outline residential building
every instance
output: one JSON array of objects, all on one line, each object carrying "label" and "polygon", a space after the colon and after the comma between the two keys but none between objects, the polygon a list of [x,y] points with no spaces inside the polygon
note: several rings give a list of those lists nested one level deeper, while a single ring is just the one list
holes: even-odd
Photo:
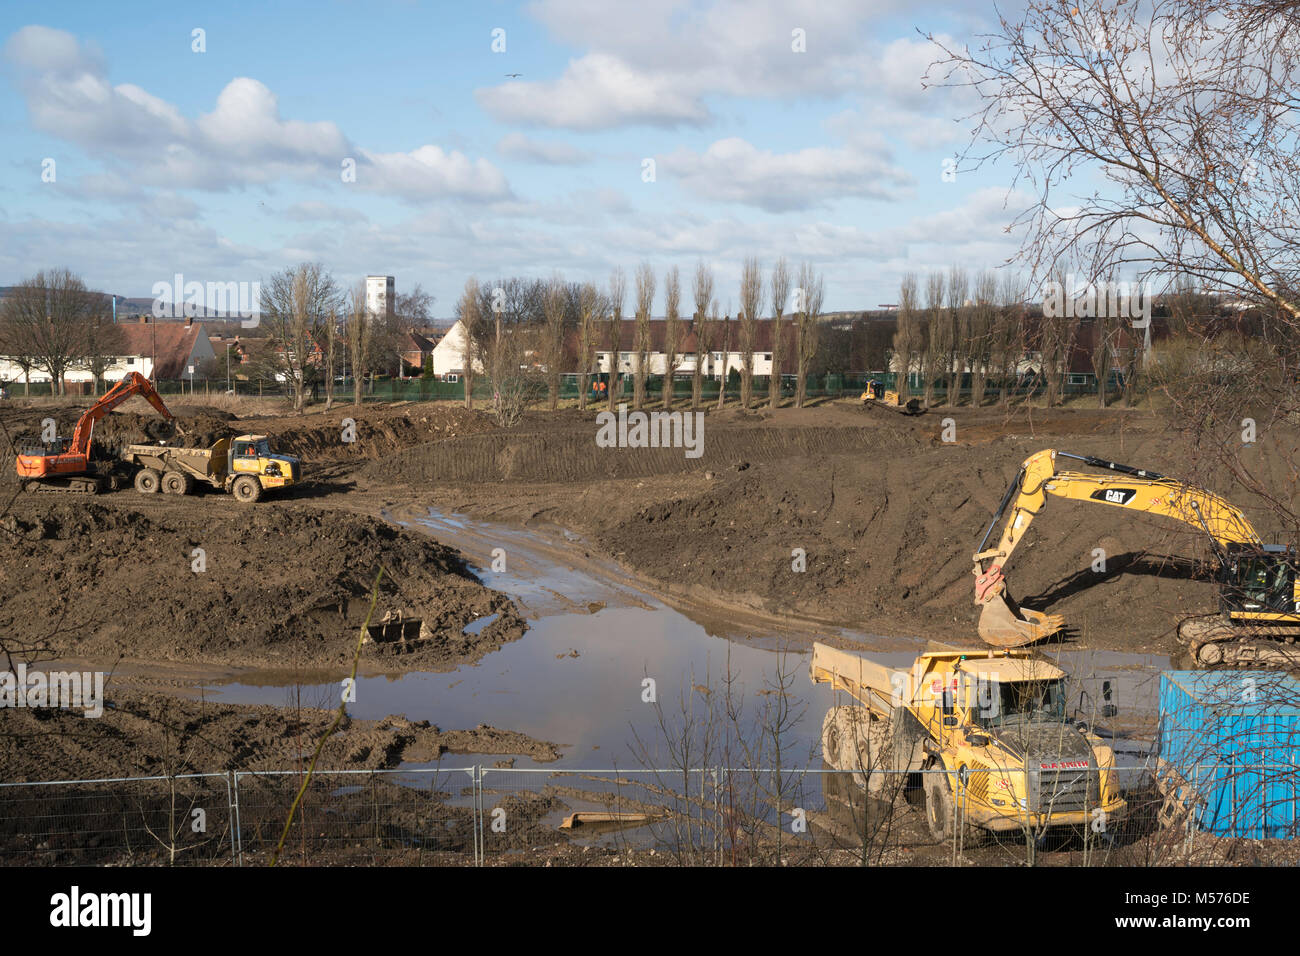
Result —
[{"label": "residential building", "polygon": [[395,307],[395,280],[394,276],[374,275],[367,275],[365,281],[366,309],[373,318],[393,316]]},{"label": "residential building", "polygon": [[[136,323],[121,323],[117,324],[118,342],[116,354],[107,357],[103,377],[106,382],[118,382],[133,370],[152,380],[189,380],[202,377],[215,360],[216,354],[202,324],[191,320],[181,321],[156,321],[145,315]],[[48,383],[51,377],[44,369],[32,368],[27,376],[11,359],[0,356],[0,381],[8,383]],[[88,368],[83,366],[68,370],[64,380],[69,384],[91,383],[94,377]]]}]

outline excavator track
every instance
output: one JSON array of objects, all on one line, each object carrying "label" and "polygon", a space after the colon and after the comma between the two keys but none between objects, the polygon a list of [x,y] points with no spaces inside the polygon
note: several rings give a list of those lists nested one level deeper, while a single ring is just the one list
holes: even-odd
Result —
[{"label": "excavator track", "polygon": [[1188,647],[1193,664],[1197,666],[1211,668],[1277,667],[1300,671],[1300,629],[1293,626],[1257,625],[1238,625],[1228,622],[1219,614],[1187,618],[1178,625],[1178,641]]},{"label": "excavator track", "polygon": [[32,479],[23,483],[23,490],[29,492],[50,492],[80,494],[97,494],[105,490],[107,483],[102,478],[91,476],[75,476],[77,477]]}]

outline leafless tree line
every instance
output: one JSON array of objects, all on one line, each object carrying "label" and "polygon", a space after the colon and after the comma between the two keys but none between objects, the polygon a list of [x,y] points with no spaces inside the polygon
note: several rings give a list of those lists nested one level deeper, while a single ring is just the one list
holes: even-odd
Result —
[{"label": "leafless tree line", "polygon": [[[1110,0],[1086,5],[1034,1],[1005,14],[979,43],[958,48],[930,36],[941,52],[927,79],[935,84],[966,88],[977,96],[971,143],[957,159],[959,173],[1002,158],[1015,173],[1009,185],[1031,197],[1013,227],[1024,233],[1020,262],[1039,280],[1076,266],[1089,276],[1133,274],[1175,300],[1172,334],[1144,370],[1174,431],[1184,441],[1180,456],[1187,477],[1215,488],[1233,482],[1255,492],[1289,533],[1300,533],[1296,512],[1261,471],[1257,445],[1240,439],[1243,420],[1257,423],[1258,434],[1279,437],[1280,425],[1300,418],[1300,219],[1294,199],[1300,192],[1300,104],[1294,89],[1300,66],[1300,8],[1290,0]],[[1231,315],[1206,308],[1195,300],[1212,296],[1236,303]],[[1095,173],[1102,186],[1082,192],[1073,185]],[[1070,338],[1067,326],[1052,333],[1061,341]]]},{"label": "leafless tree line", "polygon": [[[287,386],[297,411],[323,382],[327,406],[332,403],[336,372],[350,369],[354,383],[353,402],[361,402],[364,378],[379,373],[400,372],[408,332],[429,323],[434,298],[417,285],[409,292],[397,296],[393,309],[376,314],[367,311],[364,282],[345,292],[319,263],[303,263],[276,273],[262,285],[259,326],[249,338],[266,340],[271,347],[257,350],[244,372],[257,379]],[[20,371],[27,384],[34,369],[48,374],[56,394],[66,393],[66,374],[77,369],[90,370],[97,390],[104,386],[103,376],[111,360],[126,348],[119,326],[112,322],[109,296],[88,289],[82,279],[66,269],[43,270],[13,287],[0,305],[0,355]]]},{"label": "leafless tree line", "polygon": [[[1119,384],[1118,398],[1126,408],[1134,404],[1147,345],[1143,332],[1128,319],[1108,315],[1044,317],[1041,298],[1034,302],[1022,277],[1010,272],[981,271],[973,277],[956,266],[945,272],[932,272],[922,281],[915,273],[906,274],[901,281],[893,335],[885,362],[897,374],[899,395],[906,400],[916,378],[925,404],[935,404],[938,387],[943,386],[942,406],[956,405],[968,375],[971,405],[984,404],[991,381],[997,390],[996,404],[1007,406],[1021,383],[1030,382],[1050,407],[1061,403],[1074,354],[1086,350],[1100,406],[1105,408],[1111,399],[1110,379],[1113,373]],[[1166,299],[1176,309],[1177,299]]]},{"label": "leafless tree line", "polygon": [[[689,360],[691,364],[691,409],[701,408],[704,377],[710,372],[724,379],[718,407],[725,405],[725,377],[734,372],[740,376],[742,406],[754,406],[754,371],[759,344],[759,317],[769,288],[774,314],[769,331],[772,364],[767,401],[774,408],[781,403],[781,369],[786,346],[792,343],[797,373],[796,406],[806,402],[808,374],[817,351],[825,282],[810,263],[799,267],[798,288],[791,289],[791,269],[783,257],[773,268],[770,287],[765,288],[761,264],[751,257],[742,265],[737,364],[732,366],[729,316],[720,317],[713,270],[702,261],[696,265],[689,294],[695,309],[688,322],[682,314],[683,285],[679,268],[670,268],[663,280],[664,320],[652,320],[660,279],[650,262],[639,263],[630,286],[624,270],[616,268],[603,288],[594,283],[569,283],[559,273],[546,280],[515,277],[484,284],[475,277],[468,279],[456,306],[465,406],[473,408],[475,384],[482,375],[490,383],[493,409],[501,420],[517,421],[525,405],[546,393],[550,409],[557,409],[563,374],[577,374],[579,407],[585,411],[592,396],[592,382],[601,382],[606,408],[615,409],[625,376],[632,378],[634,407],[642,409],[648,404],[650,375],[663,376],[662,407],[672,408],[674,379]],[[630,293],[632,310],[630,337],[623,321]],[[662,367],[657,369],[651,355],[661,355]],[[503,401],[511,410],[502,414]]]},{"label": "leafless tree line", "polygon": [[107,295],[89,290],[81,279],[65,268],[41,271],[12,288],[0,306],[0,354],[22,373],[25,387],[29,389],[31,372],[38,369],[49,376],[55,394],[65,394],[67,373],[76,369],[89,369],[98,386],[110,358],[120,350],[120,335],[111,320],[111,304]]}]

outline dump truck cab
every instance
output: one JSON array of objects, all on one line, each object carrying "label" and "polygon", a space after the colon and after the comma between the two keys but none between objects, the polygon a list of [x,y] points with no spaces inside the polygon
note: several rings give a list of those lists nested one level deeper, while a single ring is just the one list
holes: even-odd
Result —
[{"label": "dump truck cab", "polygon": [[[914,667],[913,711],[932,739],[932,770],[946,769],[953,777],[946,782],[954,793],[960,781],[966,797],[966,820],[983,829],[995,831],[1025,827],[1092,825],[1096,820],[1117,818],[1126,807],[1119,793],[1113,751],[1081,721],[1072,721],[1067,714],[1067,679],[1062,669],[1024,653],[977,654],[943,652],[922,654]],[[927,781],[927,788],[944,781]]]},{"label": "dump truck cab", "polygon": [[300,463],[297,457],[276,453],[268,436],[247,434],[232,439],[230,449],[230,471],[234,476],[247,475],[257,476],[262,489],[288,486],[297,483],[301,478]]},{"label": "dump truck cab", "polygon": [[[920,654],[909,669],[891,669],[819,643],[814,646],[811,675],[814,682],[829,681],[861,702],[865,707],[833,707],[824,726],[823,751],[832,767],[862,771],[921,772],[930,829],[938,839],[951,836],[958,797],[966,827],[993,832],[1023,829],[1033,832],[1055,826],[1088,827],[1103,833],[1127,811],[1119,790],[1113,750],[1083,721],[1069,717],[1067,676],[1060,668],[1025,651],[931,651]],[[859,726],[873,729],[862,735],[866,746],[845,746],[840,738]],[[831,720],[836,711],[866,711],[863,715],[840,714]],[[838,737],[828,745],[828,727]],[[1109,706],[1101,716],[1115,715]]]}]

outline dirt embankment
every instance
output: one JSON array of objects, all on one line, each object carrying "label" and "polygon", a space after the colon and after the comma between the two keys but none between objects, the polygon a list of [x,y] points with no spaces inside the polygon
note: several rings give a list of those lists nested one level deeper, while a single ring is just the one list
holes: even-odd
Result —
[{"label": "dirt embankment", "polygon": [[[398,529],[377,518],[312,507],[291,499],[244,507],[221,495],[181,499],[124,492],[71,502],[54,492],[20,496],[0,523],[0,620],[25,643],[44,645],[60,656],[188,661],[235,666],[255,665],[321,667],[349,663],[379,567],[385,569],[372,624],[397,615],[423,622],[406,628],[407,641],[380,639],[367,644],[362,658],[392,669],[444,670],[469,662],[522,635],[525,625],[512,601],[478,583],[455,552],[422,535]],[[465,626],[491,614],[496,619],[471,635]],[[395,638],[392,628],[376,638]]]},{"label": "dirt embankment", "polygon": [[[89,719],[76,712],[56,709],[7,709],[0,738],[0,777],[9,782],[244,770],[280,770],[307,766],[318,742],[335,718],[334,711],[307,707],[239,706],[183,699],[160,694],[115,693],[110,685],[104,692],[108,702],[102,717]],[[391,769],[410,762],[429,763],[446,755],[467,753],[526,756],[542,763],[559,758],[556,745],[484,725],[468,730],[443,730],[424,721],[413,722],[394,715],[374,722],[347,717],[324,747],[318,766],[322,769]]]},{"label": "dirt embankment", "polygon": [[[419,488],[431,478],[450,482],[437,503],[494,519],[553,522],[583,533],[598,550],[672,591],[882,633],[968,642],[976,639],[971,558],[1021,461],[1042,448],[1057,448],[1177,475],[1187,468],[1176,440],[1151,413],[1077,409],[1007,415],[995,409],[937,410],[919,419],[841,405],[835,409],[784,410],[775,416],[709,415],[703,459],[685,460],[678,451],[594,448],[594,425],[534,423],[519,433],[482,436],[394,456],[388,475]],[[1116,509],[1053,499],[1008,566],[1011,593],[1028,606],[1064,613],[1070,627],[1062,640],[1085,647],[1170,653],[1175,650],[1173,632],[1180,617],[1218,607],[1203,534],[1165,519],[1137,517]],[[1277,430],[1252,450],[1253,476],[1283,500],[1300,505],[1292,454],[1298,436]],[[1277,521],[1255,491],[1224,475],[1214,488],[1248,513],[1266,537]],[[955,419],[957,442],[941,441],[942,421]],[[362,471],[378,482],[376,465]]]},{"label": "dirt embankment", "polygon": [[[378,406],[337,406],[330,411],[240,418],[230,412],[210,406],[173,403],[174,423],[160,416],[141,399],[134,398],[94,425],[91,453],[99,471],[109,470],[125,445],[163,443],[182,448],[205,448],[222,439],[248,433],[270,435],[279,452],[299,456],[311,464],[358,463],[384,458],[409,448],[492,431],[497,427],[486,414],[448,403],[402,403]],[[39,446],[47,419],[54,420],[56,435],[71,437],[87,402],[52,405],[13,405],[0,410],[0,423],[16,449]],[[14,469],[0,469],[0,485],[16,482]]]}]

